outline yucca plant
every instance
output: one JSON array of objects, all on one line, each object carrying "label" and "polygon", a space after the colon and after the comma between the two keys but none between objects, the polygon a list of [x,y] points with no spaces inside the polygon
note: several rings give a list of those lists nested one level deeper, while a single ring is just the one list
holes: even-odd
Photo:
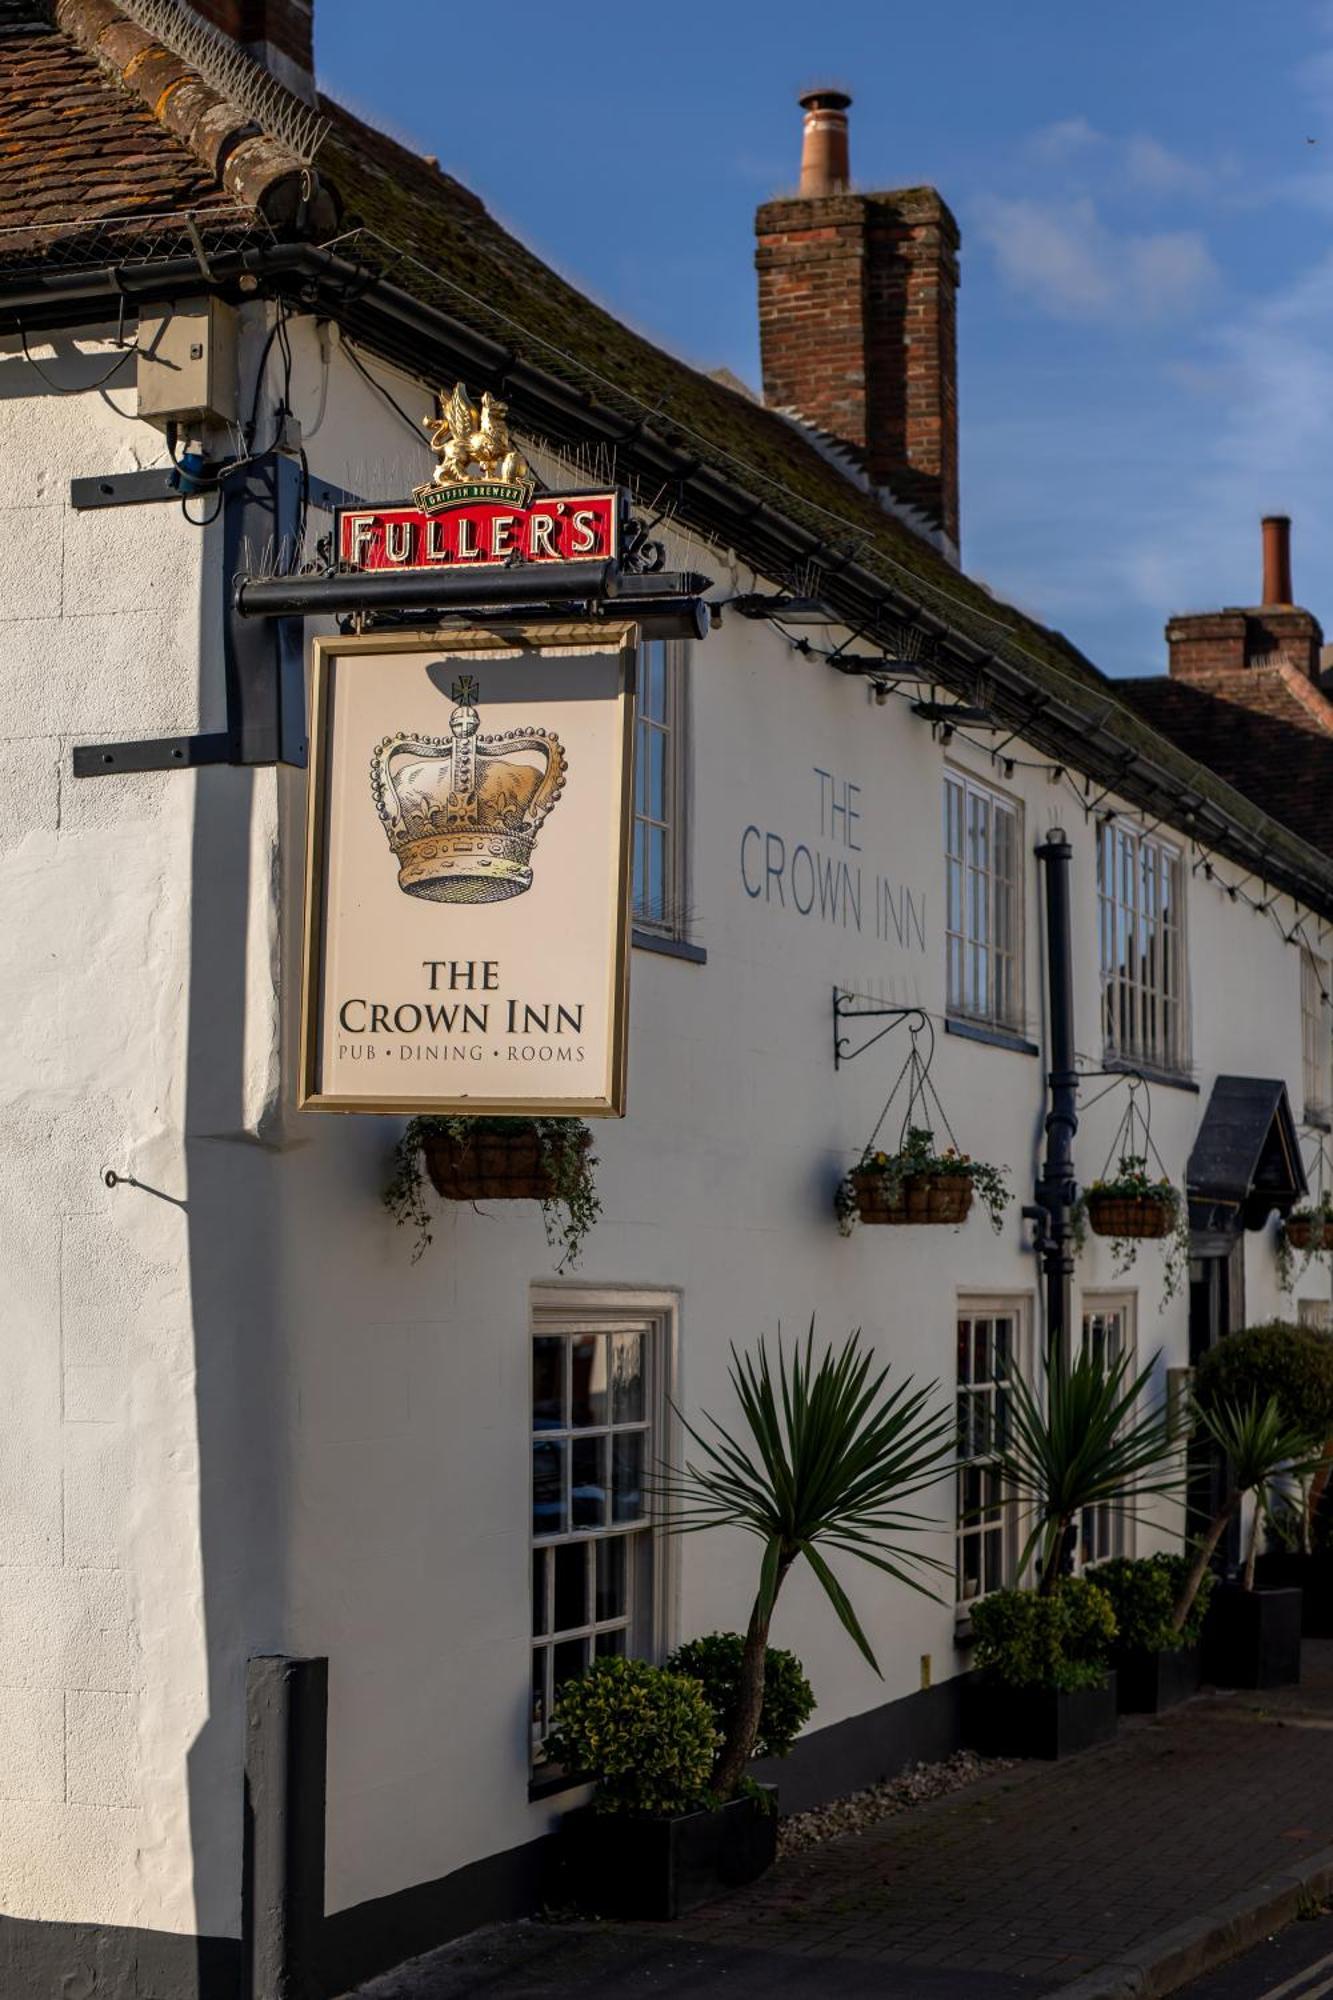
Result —
[{"label": "yucca plant", "polygon": [[762,1338],[753,1354],[732,1353],[730,1376],[744,1419],[744,1435],[735,1434],[705,1412],[701,1430],[681,1419],[698,1454],[666,1479],[667,1525],[681,1533],[732,1524],[763,1543],[759,1584],[744,1641],[736,1705],[714,1774],[714,1787],[724,1799],[735,1795],[754,1750],[762,1712],[767,1635],[783,1582],[798,1559],[808,1562],[842,1624],[876,1673],[880,1670],[855,1612],[826,1557],[833,1552],[858,1557],[898,1581],[932,1595],[913,1568],[943,1571],[947,1566],[923,1551],[903,1548],[903,1539],[937,1523],[902,1504],[937,1482],[953,1462],[953,1414],[933,1400],[937,1386],[915,1387],[909,1377],[892,1389],[858,1331],[816,1355],[814,1323],[788,1357],[779,1334],[775,1364]]},{"label": "yucca plant", "polygon": [[1257,1393],[1244,1403],[1223,1401],[1195,1408],[1200,1432],[1214,1443],[1227,1461],[1227,1494],[1199,1545],[1172,1618],[1177,1631],[1183,1627],[1221,1537],[1248,1492],[1255,1495],[1255,1521],[1244,1573],[1245,1588],[1253,1589],[1259,1531],[1271,1485],[1280,1476],[1302,1479],[1325,1463],[1326,1447],[1321,1437],[1289,1419],[1276,1393],[1261,1402]]},{"label": "yucca plant", "polygon": [[1103,1506],[1130,1520],[1144,1498],[1177,1495],[1185,1484],[1183,1449],[1187,1425],[1161,1400],[1144,1406],[1155,1363],[1132,1375],[1130,1355],[1113,1358],[1085,1347],[1072,1363],[1047,1365],[1044,1397],[1018,1372],[1009,1378],[1006,1412],[995,1463],[1005,1488],[1007,1503],[1033,1515],[1033,1524],[1022,1553],[1020,1569],[1037,1554],[1041,1595],[1055,1590],[1071,1529],[1085,1510]]}]

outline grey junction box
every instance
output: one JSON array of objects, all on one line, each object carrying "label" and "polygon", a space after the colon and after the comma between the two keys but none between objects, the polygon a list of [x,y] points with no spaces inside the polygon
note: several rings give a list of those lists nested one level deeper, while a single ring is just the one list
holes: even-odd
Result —
[{"label": "grey junction box", "polygon": [[173,307],[146,308],[140,317],[137,374],[139,418],[158,424],[177,423],[236,422],[238,415],[237,370],[237,326],[235,310],[221,300],[210,298],[184,302]]}]

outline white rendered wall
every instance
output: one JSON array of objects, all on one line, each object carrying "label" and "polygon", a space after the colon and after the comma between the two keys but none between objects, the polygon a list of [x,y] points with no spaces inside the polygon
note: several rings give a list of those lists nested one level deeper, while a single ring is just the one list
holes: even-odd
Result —
[{"label": "white rendered wall", "polygon": [[[0,1704],[14,1796],[0,1804],[2,1903],[16,1914],[234,1933],[238,1927],[242,1673],[248,1654],[278,1648],[330,1656],[329,1909],[382,1895],[534,1838],[560,1809],[527,1802],[530,1289],[554,1276],[536,1208],[447,1211],[421,1264],[378,1201],[399,1121],[291,1111],[304,780],[297,774],[187,773],[73,784],[71,742],[194,727],[203,685],[218,727],[218,547],[168,506],[69,514],[67,478],[149,459],[158,437],[92,396],[61,403],[6,358],[14,448],[1,460],[0,668],[6,675],[6,1038],[0,1162],[9,1370],[0,1574]],[[634,953],[629,1114],[597,1128],[605,1213],[575,1274],[578,1285],[667,1289],[680,1297],[679,1398],[688,1412],[728,1411],[727,1346],[818,1322],[832,1338],[859,1324],[894,1365],[953,1390],[955,1303],[966,1292],[1036,1297],[1036,1272],[1016,1210],[1030,1196],[1042,1110],[1042,1064],[1031,1056],[940,1035],[935,1077],[963,1147],[1011,1168],[1015,1203],[998,1239],[977,1213],[962,1231],[835,1230],[831,1190],[868,1135],[901,1057],[902,1033],[835,1076],[830,998],[835,983],[943,1013],[942,750],[905,706],[792,654],[771,630],[732,618],[694,652],[691,899],[706,966]],[[1154,1134],[1177,1181],[1217,1072],[1284,1076],[1300,1114],[1299,958],[1272,925],[1196,879],[1187,885],[1197,1093],[1154,1090]],[[958,1670],[953,1611],[843,1566],[885,1675],[874,1678],[801,1573],[786,1588],[774,1635],[805,1658],[825,1725],[916,1690],[925,1653],[937,1680]],[[326,336],[299,325],[292,399],[314,472],[376,499],[404,491],[429,460]],[[1000,787],[1025,801],[1027,1021],[1041,1040],[1040,892],[1031,847],[1057,821],[1072,838],[1078,1047],[1098,1059],[1094,835],[1068,791],[1021,769]],[[721,1534],[682,1545],[675,1637],[744,1623],[756,1577],[752,1545]],[[800,909],[755,878],[753,829],[861,871],[862,921]],[[1186,1359],[1185,1300],[1158,1314],[1160,1252],[1149,1245],[1122,1282],[1095,1239],[1079,1264],[1082,1287],[1136,1292],[1140,1353]],[[1111,1098],[1088,1114],[1077,1152],[1085,1178],[1101,1170],[1120,1108]],[[1270,1243],[1246,1240],[1250,1316],[1277,1309]],[[829,787],[849,784],[857,849],[843,846]],[[903,933],[874,914],[873,878],[889,882]],[[726,584],[728,557],[696,546],[680,554]],[[943,1490],[934,1552],[951,1561],[951,1493]],[[429,406],[426,389],[385,375],[409,415]],[[102,1188],[107,1163],[161,1191]],[[987,760],[956,744],[948,757],[995,783]]]}]

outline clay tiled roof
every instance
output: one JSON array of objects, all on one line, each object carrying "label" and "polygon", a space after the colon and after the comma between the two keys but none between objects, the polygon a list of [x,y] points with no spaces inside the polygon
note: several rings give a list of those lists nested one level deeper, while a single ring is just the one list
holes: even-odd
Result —
[{"label": "clay tiled roof", "polygon": [[54,27],[39,0],[0,0],[0,263],[31,262],[36,249],[67,262],[90,237],[112,234],[111,224],[123,221],[122,238],[187,211],[248,226],[248,212],[223,190],[203,162],[160,123],[148,106],[115,84],[96,58]]},{"label": "clay tiled roof", "polygon": [[1123,682],[1124,694],[1151,725],[1313,846],[1333,855],[1333,704],[1295,667],[1285,664],[1220,674],[1200,683],[1166,677]]}]

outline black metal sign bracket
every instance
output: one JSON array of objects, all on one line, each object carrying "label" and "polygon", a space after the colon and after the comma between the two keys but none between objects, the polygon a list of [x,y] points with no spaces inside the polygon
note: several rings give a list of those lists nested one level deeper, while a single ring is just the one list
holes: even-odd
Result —
[{"label": "black metal sign bracket", "polygon": [[[225,599],[222,630],[226,728],[196,735],[75,746],[71,757],[74,776],[88,778],[224,764],[256,767],[281,762],[304,768],[307,756],[302,628],[298,616],[246,620],[234,604],[232,583],[266,551],[296,544],[304,504],[330,510],[352,498],[326,481],[310,480],[304,492],[302,468],[286,455],[270,454],[223,473],[220,481]],[[74,482],[74,486],[112,490],[71,502],[91,506],[182,496],[181,487],[157,493],[150,484],[180,477],[171,469],[153,472]]]},{"label": "black metal sign bracket", "polygon": [[[835,1072],[877,1043],[903,1022],[910,1022],[916,1032],[924,1032],[928,1026],[928,1016],[920,1006],[898,1007],[863,1005],[853,995],[835,986],[833,990],[833,1052]],[[849,1038],[840,1031],[844,1021],[882,1019],[886,1024],[853,1049],[849,1044]]]}]

